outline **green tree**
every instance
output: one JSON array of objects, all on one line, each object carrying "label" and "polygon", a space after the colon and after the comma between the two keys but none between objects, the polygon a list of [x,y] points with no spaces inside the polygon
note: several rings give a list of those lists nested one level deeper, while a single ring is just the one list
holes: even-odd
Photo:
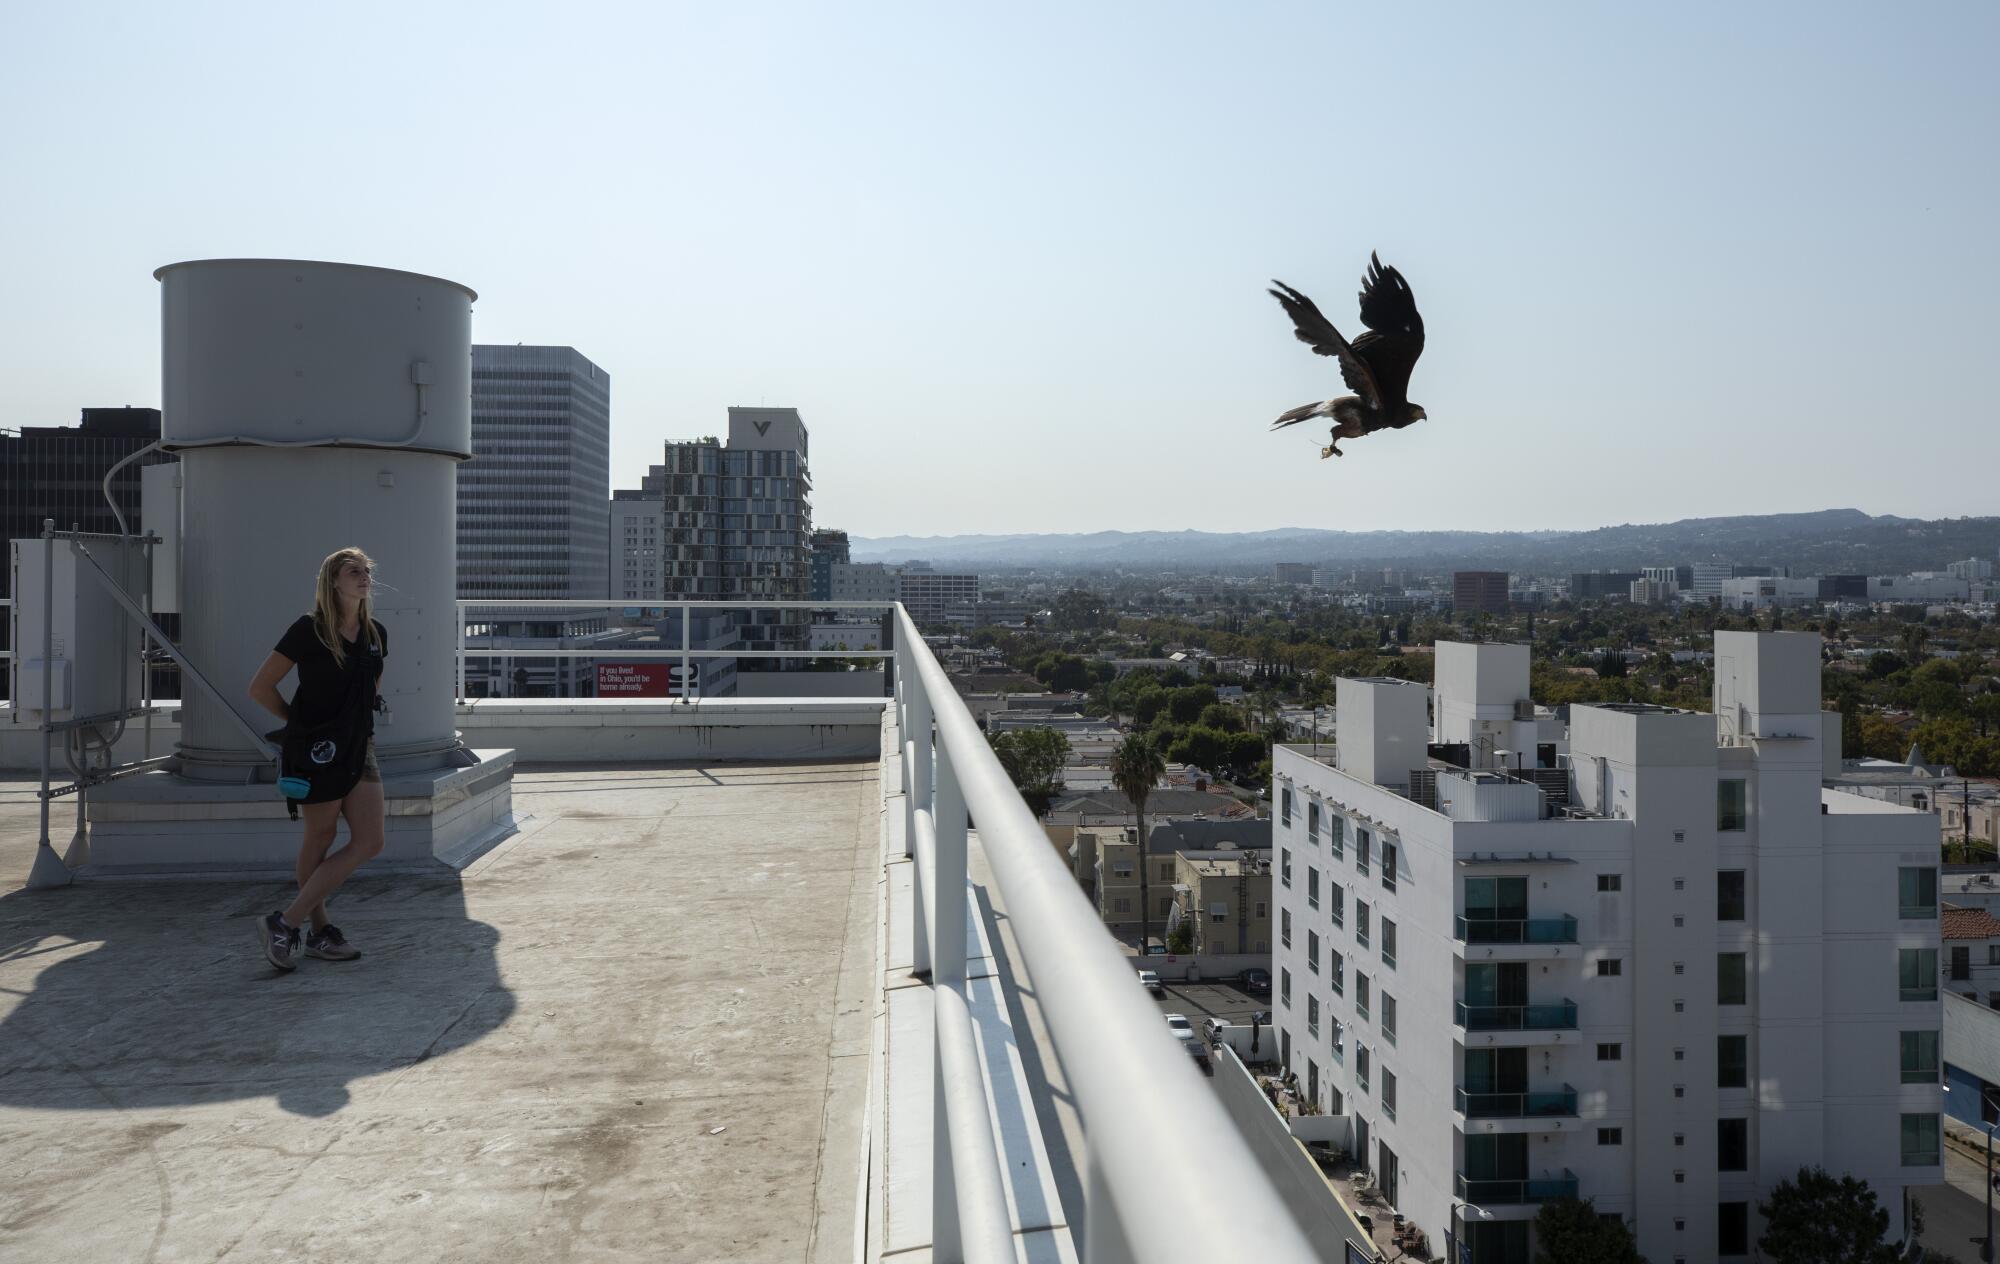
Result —
[{"label": "green tree", "polygon": [[1846,1174],[1836,1179],[1818,1167],[1802,1168],[1795,1179],[1780,1182],[1757,1208],[1766,1225],[1757,1245],[1771,1264],[1894,1264],[1900,1255],[1896,1247],[1882,1240],[1891,1223],[1888,1211],[1880,1207],[1875,1192],[1864,1182]]},{"label": "green tree", "polygon": [[990,744],[1017,789],[1037,818],[1045,816],[1053,800],[1061,795],[1064,785],[1062,774],[1070,749],[1067,737],[1055,729],[1039,727],[1005,731],[990,737]]},{"label": "green tree", "polygon": [[1230,735],[1220,730],[1203,725],[1196,725],[1184,731],[1167,751],[1167,757],[1176,762],[1186,763],[1213,772],[1221,772],[1228,763],[1233,746]]},{"label": "green tree", "polygon": [[1845,693],[1840,697],[1839,712],[1841,719],[1841,745],[1844,758],[1856,758],[1862,753],[1862,714],[1858,696],[1852,693]]},{"label": "green tree", "polygon": [[1240,731],[1245,727],[1241,712],[1238,708],[1217,701],[1203,708],[1196,722],[1201,726],[1223,732],[1233,732]]},{"label": "green tree", "polygon": [[1878,714],[1866,713],[1859,718],[1861,738],[1857,756],[1866,756],[1899,762],[1907,752],[1910,742],[1909,735],[1893,722]]},{"label": "green tree", "polygon": [[1182,724],[1194,724],[1200,719],[1203,709],[1217,701],[1216,690],[1211,686],[1189,686],[1172,690],[1169,695],[1168,710],[1173,721]]},{"label": "green tree", "polygon": [[1148,878],[1150,869],[1145,818],[1145,805],[1151,791],[1165,771],[1165,759],[1146,733],[1134,733],[1127,737],[1112,754],[1111,769],[1113,785],[1132,802],[1138,831],[1138,866],[1140,878],[1141,926],[1140,953],[1142,957],[1148,954],[1150,941],[1150,916]]},{"label": "green tree", "polygon": [[1590,1200],[1565,1197],[1543,1204],[1536,1217],[1535,1234],[1537,1241],[1536,1264],[1646,1264],[1638,1252],[1632,1232],[1622,1217],[1600,1215]]}]

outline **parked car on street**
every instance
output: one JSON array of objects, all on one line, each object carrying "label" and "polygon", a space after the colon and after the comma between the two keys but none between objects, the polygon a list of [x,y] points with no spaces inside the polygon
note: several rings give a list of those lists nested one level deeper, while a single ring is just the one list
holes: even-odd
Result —
[{"label": "parked car on street", "polygon": [[1165,1018],[1170,1030],[1178,1040],[1182,1042],[1182,1046],[1205,1072],[1211,1070],[1210,1052],[1207,1045],[1198,1037],[1190,1020],[1184,1014],[1168,1013]]},{"label": "parked car on street", "polygon": [[1242,976],[1241,985],[1244,991],[1252,995],[1269,996],[1271,989],[1271,977],[1268,970],[1253,967],[1245,970]]},{"label": "parked car on street", "polygon": [[1138,975],[1139,980],[1154,997],[1164,997],[1166,990],[1156,971],[1150,970],[1139,970]]}]

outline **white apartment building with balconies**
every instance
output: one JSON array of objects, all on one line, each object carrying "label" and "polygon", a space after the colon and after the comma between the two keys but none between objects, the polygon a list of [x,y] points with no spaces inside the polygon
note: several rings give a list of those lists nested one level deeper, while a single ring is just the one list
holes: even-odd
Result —
[{"label": "white apartment building with balconies", "polygon": [[1937,826],[1932,816],[1821,786],[1838,764],[1838,718],[1822,715],[1816,634],[1719,632],[1713,715],[1635,704],[1572,707],[1566,755],[1536,739],[1526,645],[1438,643],[1435,687],[1389,679],[1339,680],[1337,753],[1280,746],[1275,755],[1276,1020],[1282,1060],[1322,1110],[1350,1115],[1355,1149],[1390,1203],[1440,1243],[1467,1239],[1474,1264],[1514,1264],[1532,1258],[1532,1221],[1541,1203],[1571,1192],[1631,1222],[1643,1254],[1658,1263],[1746,1259],[1760,1232],[1755,1204],[1811,1164],[1867,1180],[1890,1213],[1893,1237],[1906,1234],[1906,1188],[1939,1183]]}]

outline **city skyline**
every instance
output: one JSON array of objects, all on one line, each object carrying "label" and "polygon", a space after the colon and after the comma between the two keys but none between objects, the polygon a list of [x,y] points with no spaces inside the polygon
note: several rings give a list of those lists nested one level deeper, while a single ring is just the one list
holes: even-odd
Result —
[{"label": "city skyline", "polygon": [[[477,288],[476,340],[574,346],[620,380],[611,481],[634,486],[668,443],[716,431],[730,405],[797,406],[820,435],[818,518],[865,536],[1139,528],[1561,528],[1848,504],[1915,518],[1989,510],[1978,472],[1997,452],[1978,377],[2000,249],[1983,227],[1997,177],[1975,154],[2000,95],[1979,67],[2000,16],[1966,5],[1909,16],[1851,6],[1661,14],[1586,10],[1395,15],[1267,6],[1218,24],[1181,13],[876,10],[861,18],[798,7],[720,14],[614,7],[572,29],[442,9],[397,18],[431,73],[408,78],[367,17],[306,35],[302,16],[240,8],[191,24],[181,14],[42,9],[16,20],[22,59],[0,80],[9,167],[32,192],[0,210],[0,228],[23,243],[1,332],[14,352],[0,426],[64,424],[82,406],[158,404],[156,267],[179,259],[236,255],[335,259],[442,275]],[[1332,365],[1299,347],[1263,286],[1280,276],[1352,324],[1352,293],[1371,248],[1409,276],[1431,335],[1411,388],[1432,419],[1320,462],[1321,435],[1265,432],[1277,411],[1341,390]],[[592,172],[592,189],[519,178],[523,146],[560,147]],[[1949,460],[1882,462],[1870,450],[1922,434]],[[1039,483],[1085,470],[1093,495],[1029,500]],[[948,474],[973,462],[1008,497],[965,497]],[[143,215],[105,189],[143,187]],[[542,86],[524,95],[486,90],[516,79]]]}]

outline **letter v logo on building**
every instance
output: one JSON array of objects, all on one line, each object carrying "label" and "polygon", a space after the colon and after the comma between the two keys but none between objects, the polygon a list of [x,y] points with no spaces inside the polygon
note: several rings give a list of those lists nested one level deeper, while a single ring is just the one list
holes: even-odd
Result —
[{"label": "letter v logo on building", "polygon": [[767,434],[769,427],[772,423],[768,420],[752,422],[760,436]]}]

